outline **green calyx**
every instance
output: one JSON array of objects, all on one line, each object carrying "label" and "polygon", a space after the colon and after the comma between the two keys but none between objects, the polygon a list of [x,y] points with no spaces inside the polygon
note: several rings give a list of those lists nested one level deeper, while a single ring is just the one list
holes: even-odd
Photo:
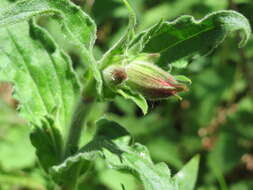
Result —
[{"label": "green calyx", "polygon": [[187,87],[185,84],[181,83],[174,77],[169,73],[150,62],[146,61],[139,60],[135,60],[126,65],[114,65],[109,67],[103,71],[103,75],[104,79],[110,88],[115,89],[123,89],[125,88],[130,89],[143,95],[145,98],[155,100],[160,99],[164,99],[174,95],[177,96],[178,92],[186,91]]}]

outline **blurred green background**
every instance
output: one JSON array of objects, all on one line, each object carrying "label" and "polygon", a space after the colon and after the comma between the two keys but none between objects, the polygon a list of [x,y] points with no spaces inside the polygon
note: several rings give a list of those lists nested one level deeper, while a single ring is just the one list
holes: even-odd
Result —
[{"label": "blurred green background", "polygon": [[[114,102],[98,103],[90,115],[87,123],[86,132],[82,142],[87,142],[95,132],[94,123],[100,116],[105,115],[126,127],[132,134],[137,142],[147,145],[155,162],[165,161],[174,173],[180,169],[190,158],[197,154],[201,155],[200,167],[196,190],[253,190],[253,41],[252,37],[246,47],[238,49],[237,45],[239,34],[232,34],[227,40],[210,55],[192,61],[186,69],[172,70],[172,74],[177,73],[184,74],[193,80],[189,92],[183,94],[183,100],[179,101],[172,98],[166,101],[149,102],[150,107],[149,114],[143,116],[140,110],[131,102],[118,97]],[[12,89],[10,84],[0,83],[0,190],[38,190],[53,189],[53,184],[39,168],[33,148],[29,141],[29,133],[30,129],[24,121],[17,114],[18,103],[11,98]],[[172,20],[183,14],[190,14],[200,19],[210,12],[225,9],[233,9],[239,11],[247,17],[253,26],[253,0],[130,0],[138,16],[138,32],[163,19]],[[98,28],[95,55],[99,59],[103,53],[117,41],[126,29],[128,18],[128,12],[119,0],[73,0],[73,2],[81,6],[96,21]],[[105,166],[102,162],[98,161],[94,166],[94,170],[89,171],[82,180],[82,189],[89,190],[120,190],[123,181],[127,190],[142,190],[142,186],[131,176],[113,171]],[[71,56],[75,69],[81,70],[78,51],[60,35],[60,28],[51,17],[40,18],[39,23],[48,29],[60,44]]]}]

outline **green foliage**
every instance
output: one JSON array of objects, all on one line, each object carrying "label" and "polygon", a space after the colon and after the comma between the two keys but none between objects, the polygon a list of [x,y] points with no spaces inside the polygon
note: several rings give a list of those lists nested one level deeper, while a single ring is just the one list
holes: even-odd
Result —
[{"label": "green foliage", "polygon": [[166,22],[162,21],[157,24],[146,31],[140,33],[133,41],[131,47],[134,53],[144,52],[153,53],[161,53],[160,62],[174,62],[183,59],[190,58],[197,55],[204,55],[208,53],[218,46],[222,42],[223,42],[226,36],[230,33],[237,30],[241,30],[243,36],[239,46],[241,47],[245,45],[249,38],[251,31],[251,29],[247,19],[242,15],[234,11],[219,11],[208,15],[201,20],[197,21],[191,16],[183,16],[179,18],[172,22]]},{"label": "green foliage", "polygon": [[89,16],[82,11],[76,6],[68,0],[59,0],[55,1],[43,0],[27,0],[25,1],[20,1],[15,4],[11,5],[8,9],[1,11],[0,18],[1,22],[0,23],[1,26],[4,26],[17,23],[23,21],[27,20],[37,15],[51,14],[56,15],[58,22],[64,26],[63,30],[68,39],[75,43],[82,46],[84,43],[89,50],[94,45],[95,39],[96,25]]},{"label": "green foliage", "polygon": [[[161,190],[226,189],[251,189],[252,184],[246,177],[241,179],[233,176],[236,170],[244,171],[238,163],[242,160],[248,168],[252,146],[252,96],[248,92],[253,93],[253,88],[250,82],[252,78],[250,71],[252,67],[248,64],[252,58],[251,52],[252,40],[250,39],[252,18],[250,14],[252,3],[246,0],[242,3],[231,1],[229,6],[238,9],[241,13],[227,9],[228,4],[222,1],[178,0],[169,1],[127,0],[86,1],[54,0],[3,0],[0,4],[0,81],[7,82],[13,86],[14,103],[10,101],[10,94],[4,95],[0,85],[0,190],[17,189],[65,189],[70,190],[91,189]],[[105,77],[105,71],[110,66],[119,66],[125,68],[135,61],[142,61],[156,64],[161,68],[160,72],[167,76],[166,69],[174,73],[167,81],[157,77],[159,72],[149,73],[150,80],[141,77],[137,79],[150,90],[183,82],[190,84],[191,91],[183,94],[185,99],[180,102],[172,98],[168,101],[149,102],[145,93],[131,88],[124,82],[110,87],[106,77],[113,81],[118,79],[111,72]],[[238,47],[243,47],[249,41],[247,49],[234,49],[235,42],[231,40],[223,42],[230,33],[242,37]],[[16,108],[26,121],[22,121],[14,112]],[[35,153],[40,166],[44,171],[40,171],[35,163]],[[51,32],[60,26],[62,33]],[[202,162],[199,168],[199,156],[193,156],[200,153]],[[30,141],[36,150],[27,142],[30,131]],[[147,115],[149,104],[152,111]],[[211,53],[214,56],[200,57]],[[179,96],[176,90],[171,95]],[[164,21],[175,17],[175,21]],[[184,167],[185,161],[193,157]],[[140,77],[145,71],[140,69]],[[129,80],[129,75],[125,76],[124,80]],[[96,22],[87,14],[91,14]],[[219,51],[213,51],[219,46]]]},{"label": "green foliage", "polygon": [[[96,160],[99,158],[104,159],[107,164],[110,168],[125,172],[132,174],[141,180],[145,189],[149,190],[164,189],[173,190],[175,189],[182,190],[186,189],[187,185],[192,189],[197,176],[198,160],[198,156],[193,160],[181,171],[180,175],[175,176],[175,181],[171,177],[170,171],[165,163],[154,164],[151,159],[148,151],[146,147],[138,143],[132,143],[130,135],[125,129],[115,122],[104,119],[97,121],[98,130],[93,140],[86,145],[74,156],[68,158],[65,162],[58,166],[54,166],[52,169],[52,175],[62,183],[67,180],[71,180],[67,174],[76,167],[77,163],[82,162],[82,167],[87,167],[87,162]],[[184,180],[186,178],[191,178],[186,180],[189,184],[184,185]],[[185,176],[183,180],[181,175]]]},{"label": "green foliage", "polygon": [[59,131],[55,125],[53,120],[48,118],[44,120],[46,121],[42,121],[42,126],[35,126],[30,136],[31,141],[32,145],[36,148],[36,154],[39,160],[41,165],[46,172],[48,172],[49,168],[55,165],[59,164],[62,158],[62,137]]},{"label": "green foliage", "polygon": [[148,110],[148,106],[146,100],[141,94],[133,92],[130,91],[132,90],[126,90],[126,88],[123,92],[123,90],[119,90],[117,91],[119,95],[120,94],[123,97],[127,99],[130,99],[131,100],[138,105],[141,109],[144,115],[146,114]]},{"label": "green foliage", "polygon": [[[80,92],[79,84],[76,76],[73,71],[69,57],[61,51],[45,31],[34,25],[29,25],[26,23],[22,23],[8,28],[9,29],[3,28],[1,32],[3,38],[4,48],[1,52],[3,58],[4,64],[1,64],[0,75],[1,80],[13,83],[15,87],[15,93],[14,97],[21,103],[19,108],[22,116],[30,122],[38,124],[40,123],[40,119],[46,115],[50,115],[54,117],[58,127],[65,126],[69,122],[73,108],[73,107]],[[14,29],[18,26],[19,30]]]},{"label": "green foliage", "polygon": [[194,189],[197,177],[199,161],[199,156],[196,156],[185,165],[175,176],[175,180],[178,185],[179,190],[192,190]]},{"label": "green foliage", "polygon": [[21,1],[14,4],[5,10],[0,12],[0,26],[8,25],[20,22],[26,20],[30,19],[35,16],[40,15],[55,15],[59,24],[63,26],[62,28],[65,35],[70,42],[81,48],[81,51],[85,59],[89,59],[85,63],[90,67],[94,76],[98,83],[98,90],[101,94],[102,81],[101,77],[93,58],[91,52],[93,46],[95,42],[96,36],[96,26],[93,20],[79,8],[68,0],[59,0],[55,1],[45,0],[27,0],[25,1]]}]

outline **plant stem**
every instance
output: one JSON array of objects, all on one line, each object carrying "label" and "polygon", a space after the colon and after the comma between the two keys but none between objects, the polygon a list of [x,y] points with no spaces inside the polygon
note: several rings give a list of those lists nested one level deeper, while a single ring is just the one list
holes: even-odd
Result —
[{"label": "plant stem", "polygon": [[[86,82],[82,91],[81,97],[79,99],[76,105],[69,128],[69,130],[65,142],[64,149],[62,157],[62,161],[73,155],[78,151],[78,147],[83,128],[85,125],[86,120],[95,102],[96,98],[96,93],[102,86],[96,88],[96,81],[102,80],[99,72],[97,68],[97,62],[93,56],[92,52],[81,46],[82,54],[82,58],[85,64],[89,69],[92,74]],[[78,185],[78,180],[82,166],[82,162],[72,167],[70,174],[70,178],[66,183],[62,185],[61,190],[75,190]]]},{"label": "plant stem", "polygon": [[[82,96],[79,100],[76,106],[72,119],[69,129],[68,135],[66,139],[63,153],[62,160],[66,159],[70,156],[74,154],[78,151],[78,146],[79,142],[85,122],[87,118],[87,115],[89,115],[91,109],[95,102],[94,103],[94,98],[91,98],[87,96]],[[74,190],[77,188],[79,175],[80,175],[80,171],[82,167],[82,163],[80,163],[72,167],[71,171],[69,172],[70,174],[69,180],[61,187],[61,190]]]},{"label": "plant stem", "polygon": [[[89,68],[93,74],[91,79],[87,81],[82,92],[82,94],[80,98],[77,103],[77,105],[74,111],[67,138],[65,142],[65,148],[63,152],[63,159],[65,159],[69,156],[72,155],[77,152],[78,148],[78,145],[81,134],[86,118],[89,113],[94,102],[95,98],[94,98],[96,90],[95,88],[96,84],[95,81],[99,81],[101,76],[97,68],[97,63],[91,51],[90,51],[84,47],[80,47],[81,49],[82,54],[81,55],[85,66]],[[97,90],[101,89],[101,87],[99,88],[98,86]]]},{"label": "plant stem", "polygon": [[78,149],[78,145],[79,141],[86,117],[88,115],[91,108],[93,104],[93,100],[87,99],[82,97],[77,104],[76,108],[74,112],[69,130],[67,138],[65,145],[63,159],[65,159],[69,156],[75,154]]}]

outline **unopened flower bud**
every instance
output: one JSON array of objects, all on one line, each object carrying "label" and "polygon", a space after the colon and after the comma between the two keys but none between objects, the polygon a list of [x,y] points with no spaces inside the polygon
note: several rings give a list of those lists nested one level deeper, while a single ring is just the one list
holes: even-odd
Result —
[{"label": "unopened flower bud", "polygon": [[122,88],[127,87],[142,94],[142,95],[148,99],[162,99],[167,98],[172,95],[177,95],[178,92],[186,91],[187,89],[186,85],[178,82],[172,75],[155,65],[149,62],[143,61],[134,61],[124,66],[112,66],[104,70],[103,75],[106,82],[112,87],[118,88]]},{"label": "unopened flower bud", "polygon": [[172,75],[153,64],[148,62],[138,61],[136,61],[126,66],[126,71],[128,78],[126,81],[126,84],[133,89],[137,90],[147,98],[150,99],[161,99],[166,98],[172,95],[176,95],[179,92],[186,91],[187,89],[186,85],[178,82]]}]

